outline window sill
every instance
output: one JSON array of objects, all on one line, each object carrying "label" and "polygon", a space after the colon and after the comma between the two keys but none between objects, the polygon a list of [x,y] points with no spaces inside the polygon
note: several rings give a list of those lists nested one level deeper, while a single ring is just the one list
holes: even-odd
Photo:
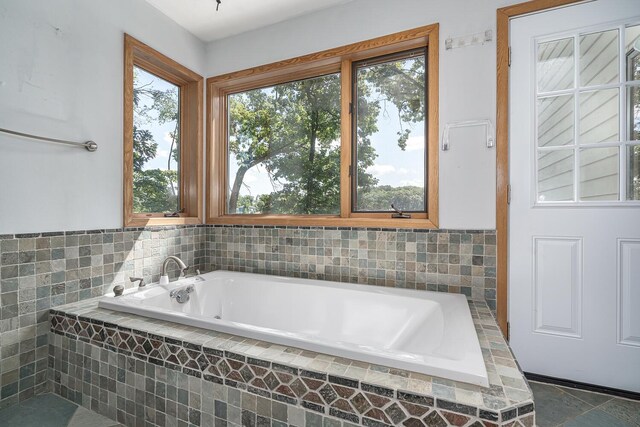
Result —
[{"label": "window sill", "polygon": [[171,217],[156,216],[152,217],[136,217],[125,219],[125,227],[137,227],[160,226],[195,225],[202,224],[202,220],[197,217]]},{"label": "window sill", "polygon": [[371,228],[405,228],[434,229],[438,228],[438,224],[428,219],[404,219],[382,218],[344,218],[333,216],[310,215],[306,216],[266,215],[227,215],[222,217],[207,218],[206,224],[233,225],[261,225],[284,226],[303,226],[346,227]]}]

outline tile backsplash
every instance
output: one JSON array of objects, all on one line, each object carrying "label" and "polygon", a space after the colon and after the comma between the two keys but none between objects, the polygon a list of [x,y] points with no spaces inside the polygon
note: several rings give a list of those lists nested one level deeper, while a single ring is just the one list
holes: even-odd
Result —
[{"label": "tile backsplash", "polygon": [[[26,398],[46,388],[48,310],[53,307],[102,295],[118,283],[130,287],[129,276],[143,277],[147,283],[158,280],[162,262],[169,255],[177,255],[189,265],[204,271],[220,269],[369,284],[462,293],[475,300],[485,300],[491,309],[495,309],[495,290],[496,240],[495,231],[374,229],[314,227],[216,226],[198,226],[119,229],[0,235],[0,408]],[[172,263],[172,275],[178,273]]]},{"label": "tile backsplash", "polygon": [[[176,228],[123,229],[0,235],[0,407],[25,399],[46,387],[48,316],[50,308],[102,295],[118,283],[133,286],[128,277],[144,277],[147,283],[158,279],[162,262],[167,255],[177,255],[187,263],[201,269],[205,267],[203,246],[205,234],[202,227],[191,226]],[[176,274],[175,265],[171,264],[172,274]]]},{"label": "tile backsplash", "polygon": [[207,226],[206,256],[210,269],[222,269],[394,287],[447,292],[462,293],[475,300],[486,300],[489,307],[495,311],[496,297],[496,231],[454,230],[431,230],[285,227]]}]

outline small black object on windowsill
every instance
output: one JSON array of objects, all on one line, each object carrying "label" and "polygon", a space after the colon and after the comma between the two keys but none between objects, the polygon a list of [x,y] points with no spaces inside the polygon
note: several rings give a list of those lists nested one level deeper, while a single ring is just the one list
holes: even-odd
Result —
[{"label": "small black object on windowsill", "polygon": [[404,213],[403,211],[396,208],[392,202],[391,207],[391,208],[396,212],[392,214],[392,218],[409,219],[411,218],[411,215],[409,214]]},{"label": "small black object on windowsill", "polygon": [[169,218],[176,217],[180,217],[180,214],[183,213],[184,213],[184,209],[185,208],[181,209],[172,213],[164,213],[164,217]]}]

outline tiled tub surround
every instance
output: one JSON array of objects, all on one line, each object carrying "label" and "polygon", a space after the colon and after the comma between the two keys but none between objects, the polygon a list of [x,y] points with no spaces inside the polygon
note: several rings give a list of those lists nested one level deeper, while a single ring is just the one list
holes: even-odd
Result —
[{"label": "tiled tub surround", "polygon": [[[218,270],[193,277],[179,279],[166,285],[157,284],[117,297],[110,295],[100,298],[98,307],[269,342],[282,345],[421,373],[488,387],[488,378],[467,300],[464,295],[439,292],[422,291],[297,278],[288,278],[258,274]],[[188,301],[180,303],[170,294],[187,289],[191,290]]]},{"label": "tiled tub surround", "polygon": [[203,271],[222,269],[431,290],[462,293],[476,300],[485,300],[491,309],[495,308],[495,232],[466,230],[340,229],[334,228],[223,226],[201,226],[77,231],[0,235],[0,408],[12,404],[46,388],[45,373],[48,323],[46,319],[49,308],[101,295],[119,282],[131,287],[128,276],[144,276],[147,283],[158,280],[161,263],[166,255],[178,255],[190,265],[198,266]]},{"label": "tiled tub surround", "polygon": [[486,388],[301,350],[98,308],[96,299],[60,307],[51,313],[51,330],[49,364],[54,391],[89,408],[127,425],[187,425],[213,425],[214,421],[225,421],[229,425],[322,425],[336,425],[475,426],[533,426],[534,422],[532,395],[486,305],[480,302],[469,302],[490,379],[490,387]]},{"label": "tiled tub surround", "polygon": [[207,226],[207,242],[206,253],[210,271],[217,269],[258,273],[405,288],[460,293],[474,300],[483,301],[494,311],[496,304],[496,231],[461,230],[361,229],[318,227]]},{"label": "tiled tub surround", "polygon": [[49,325],[49,308],[102,295],[116,284],[121,283],[128,287],[135,286],[128,281],[130,276],[144,277],[147,282],[158,281],[162,261],[168,255],[178,255],[188,264],[203,269],[207,266],[204,259],[204,246],[205,230],[201,227],[183,227],[78,231],[67,232],[0,235],[0,408],[30,397],[35,393],[46,390],[47,349]]}]

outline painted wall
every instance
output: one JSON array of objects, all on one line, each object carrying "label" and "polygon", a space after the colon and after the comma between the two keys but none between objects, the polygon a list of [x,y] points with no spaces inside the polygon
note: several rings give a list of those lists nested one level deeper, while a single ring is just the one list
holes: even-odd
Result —
[{"label": "painted wall", "polygon": [[110,228],[122,227],[122,190],[123,32],[128,33],[197,72],[203,73],[205,47],[203,43],[143,0],[116,0],[104,1],[58,0],[54,2],[44,0],[0,0],[0,127],[47,136],[82,141],[90,139],[99,144],[99,150],[93,154],[80,149],[55,146],[0,134],[0,175],[3,183],[0,187],[0,234],[11,233]]},{"label": "painted wall", "polygon": [[[495,119],[495,41],[483,45],[446,51],[443,44],[446,37],[464,35],[492,29],[495,37],[495,10],[512,0],[452,1],[428,0],[360,0],[206,45],[142,0],[101,2],[28,0],[19,2],[0,0],[0,41],[0,46],[0,126],[48,136],[78,140],[93,139],[101,146],[97,153],[90,153],[77,149],[53,146],[0,135],[0,169],[4,184],[0,188],[0,234],[121,227],[122,220],[122,32],[129,33],[207,77],[437,22],[441,23],[440,70],[440,132],[447,122],[484,118]],[[440,153],[440,215],[442,228],[473,229],[495,229],[495,150],[485,148],[482,128],[452,131],[450,151]]]},{"label": "painted wall", "polygon": [[[349,3],[226,39],[210,43],[207,48],[207,75],[212,76],[314,52],[437,22],[440,24],[440,134],[447,122],[489,118],[495,123],[495,82],[496,78],[495,39],[495,9],[516,1],[494,0],[393,0],[356,0]],[[495,228],[495,149],[486,149],[482,128],[451,131],[451,151],[440,153],[440,209],[441,227],[449,229],[461,228],[490,229]],[[482,32],[493,29],[494,40],[484,45],[445,51],[444,42],[446,38]]]}]

